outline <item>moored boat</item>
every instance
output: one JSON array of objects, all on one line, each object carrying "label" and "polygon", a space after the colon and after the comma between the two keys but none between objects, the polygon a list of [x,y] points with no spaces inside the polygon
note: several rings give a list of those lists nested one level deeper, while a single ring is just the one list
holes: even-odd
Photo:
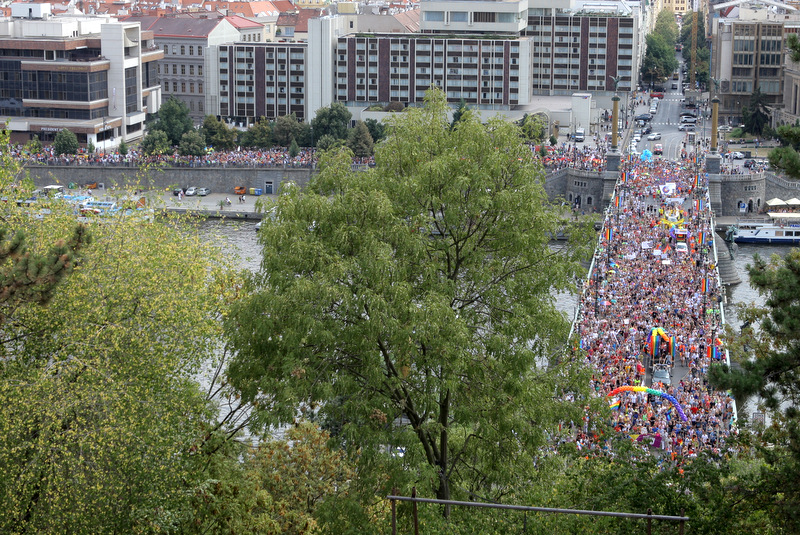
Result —
[{"label": "moored boat", "polygon": [[800,213],[793,213],[769,212],[765,218],[745,219],[737,221],[737,225],[729,229],[733,240],[737,243],[776,244],[800,244]]}]

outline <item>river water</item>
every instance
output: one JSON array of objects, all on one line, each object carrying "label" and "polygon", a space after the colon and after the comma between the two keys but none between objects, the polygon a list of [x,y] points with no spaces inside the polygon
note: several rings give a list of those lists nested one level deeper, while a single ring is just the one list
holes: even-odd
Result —
[{"label": "river water", "polygon": [[[260,250],[255,229],[255,223],[247,221],[210,220],[200,224],[200,233],[208,238],[217,242],[223,249],[236,257],[236,262],[239,267],[255,271],[260,267]],[[726,319],[729,324],[737,328],[740,326],[736,311],[737,305],[755,303],[760,305],[764,303],[764,298],[750,285],[745,265],[752,263],[753,255],[757,253],[761,256],[767,258],[774,254],[783,256],[791,249],[785,246],[740,244],[734,262],[743,283],[729,287],[727,292]],[[568,293],[557,294],[556,307],[570,317],[574,317],[578,296]],[[725,244],[720,244],[719,255],[726,254]]]}]

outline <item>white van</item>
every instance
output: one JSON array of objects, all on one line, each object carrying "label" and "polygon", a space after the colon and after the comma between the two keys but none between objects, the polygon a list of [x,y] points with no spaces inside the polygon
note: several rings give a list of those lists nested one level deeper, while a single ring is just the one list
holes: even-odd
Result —
[{"label": "white van", "polygon": [[580,142],[584,141],[585,139],[585,129],[581,128],[577,128],[574,135],[574,140]]}]

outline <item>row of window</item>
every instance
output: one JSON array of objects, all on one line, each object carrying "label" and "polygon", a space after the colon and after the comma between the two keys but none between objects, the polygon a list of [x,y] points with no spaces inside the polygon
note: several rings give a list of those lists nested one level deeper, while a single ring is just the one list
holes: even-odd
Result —
[{"label": "row of window", "polygon": [[174,44],[172,45],[163,45],[163,48],[165,56],[170,55],[170,46],[171,46],[171,55],[185,55],[188,47],[188,56],[195,56],[195,50],[197,56],[203,56],[203,47],[200,45],[176,45]]},{"label": "row of window", "polygon": [[[187,75],[187,65],[183,64],[171,64],[171,74],[176,75],[180,74],[181,75]],[[188,74],[191,76],[195,75],[195,65],[188,65]],[[165,64],[162,73],[166,75],[170,73],[170,64]],[[198,64],[197,69],[197,76],[203,76],[203,66]],[[157,64],[158,74],[162,74],[161,64]]]},{"label": "row of window", "polygon": [[[178,87],[180,86],[180,93],[186,93],[187,82],[177,82],[173,81],[171,84],[173,93],[178,93]],[[165,92],[170,92],[170,81],[163,81],[163,87]],[[188,85],[189,89],[189,93],[195,93],[195,82],[189,82]],[[197,85],[197,94],[203,94],[203,83],[199,82]]]}]

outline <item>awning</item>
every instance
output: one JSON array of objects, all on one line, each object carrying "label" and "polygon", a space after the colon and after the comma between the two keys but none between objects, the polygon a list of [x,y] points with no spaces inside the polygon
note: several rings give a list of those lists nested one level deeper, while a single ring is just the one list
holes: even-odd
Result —
[{"label": "awning", "polygon": [[800,206],[800,199],[796,198],[792,198],[786,201],[786,203],[787,205],[792,206]]},{"label": "awning", "polygon": [[766,203],[767,206],[784,206],[787,204],[786,201],[784,201],[778,198],[772,198],[774,199],[767,200]]},{"label": "awning", "polygon": [[768,216],[774,219],[796,220],[800,220],[800,213],[788,213],[772,212],[768,212]]}]

